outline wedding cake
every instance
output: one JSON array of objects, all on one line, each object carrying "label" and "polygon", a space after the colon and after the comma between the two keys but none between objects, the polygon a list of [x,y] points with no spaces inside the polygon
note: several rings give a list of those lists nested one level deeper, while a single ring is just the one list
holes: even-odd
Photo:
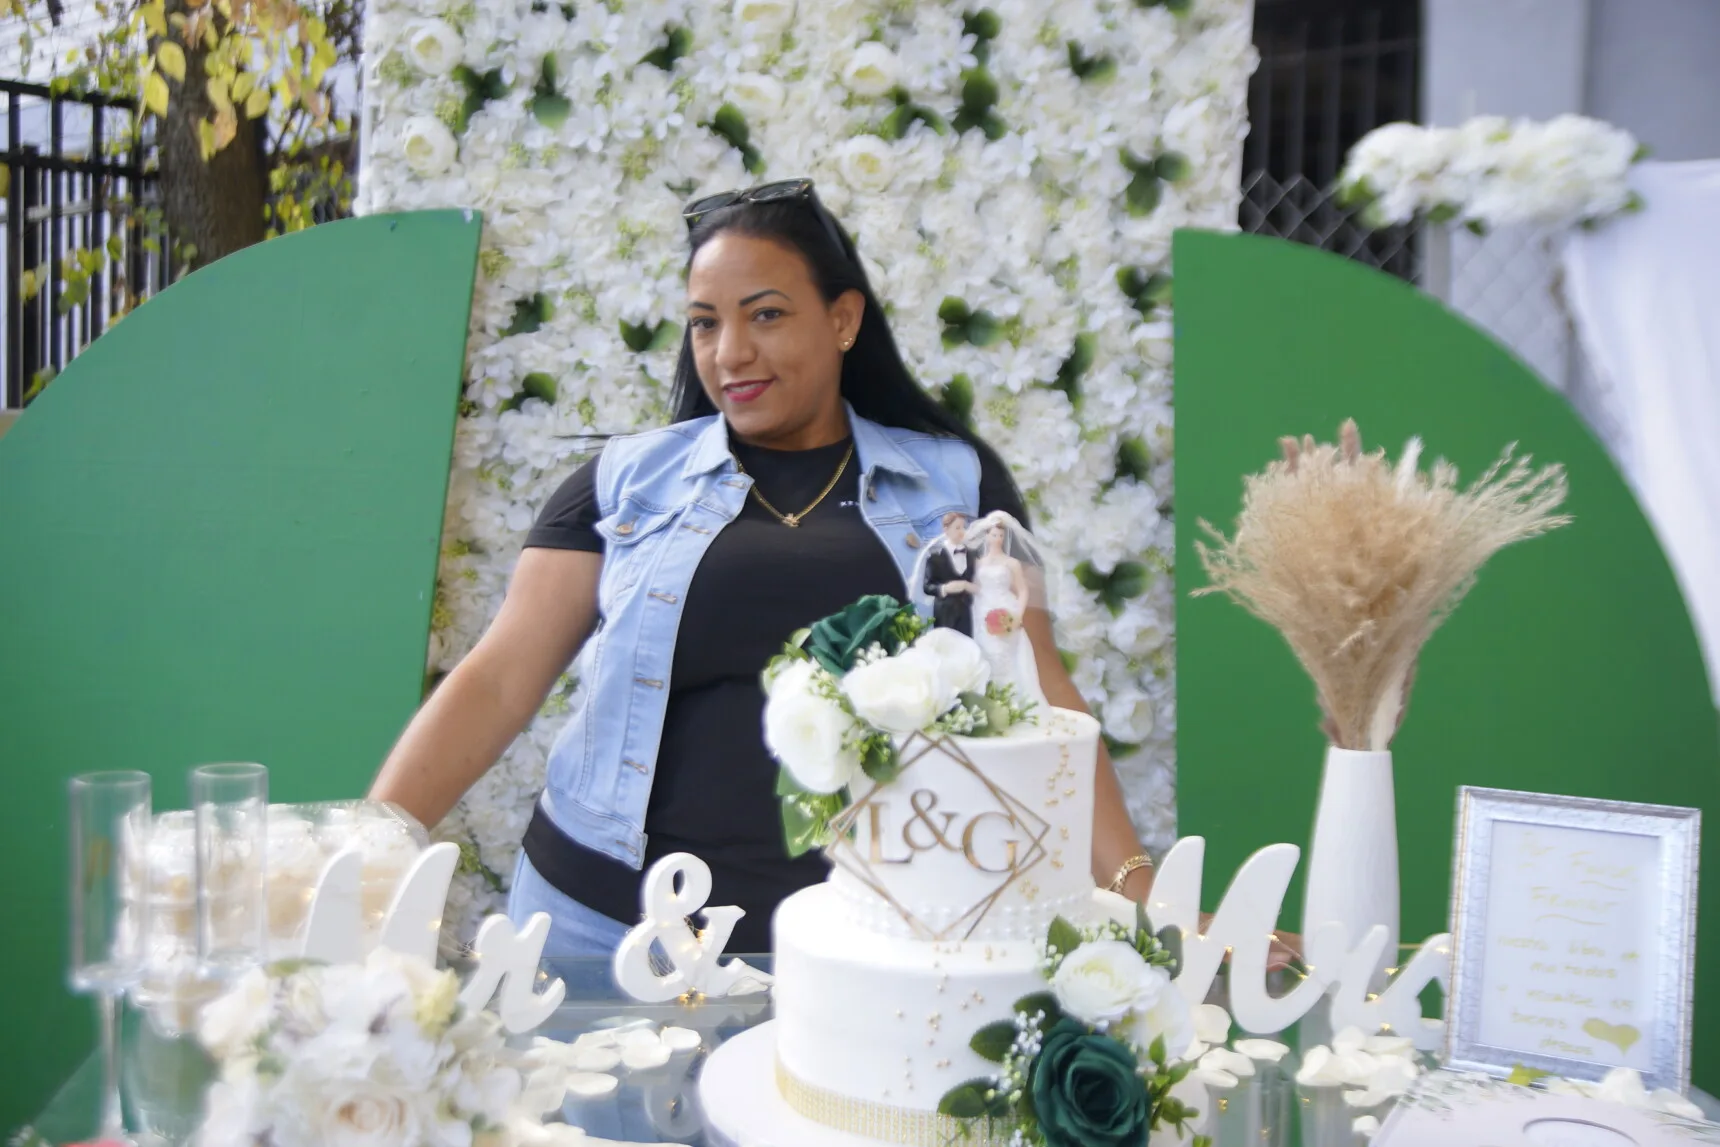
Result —
[{"label": "wedding cake", "polygon": [[1009,1016],[1015,1000],[1046,987],[1041,967],[1046,929],[1056,916],[1087,920],[1093,897],[1090,858],[1098,723],[1085,714],[1052,709],[996,738],[913,738],[900,774],[885,783],[863,785],[838,821],[853,832],[829,846],[835,868],[829,882],[796,893],[780,906],[774,918],[776,1080],[782,1096],[799,1114],[842,1131],[895,1143],[940,1144],[952,1141],[956,1121],[938,1114],[940,1099],[955,1085],[997,1070],[968,1046],[976,1029]]},{"label": "wedding cake", "polygon": [[798,634],[767,670],[766,741],[783,767],[784,822],[792,852],[822,847],[833,867],[828,881],[790,896],[774,914],[774,1078],[780,1098],[799,1116],[846,1134],[901,1144],[945,1144],[960,1136],[984,1142],[984,1128],[963,1125],[940,1106],[953,1088],[997,1075],[997,1065],[970,1047],[976,1029],[1012,1019],[1016,1000],[1045,990],[1046,936],[1054,921],[1096,920],[1091,857],[1099,725],[1091,716],[1046,704],[1022,620],[1039,584],[1037,555],[1017,523],[987,519],[974,524],[978,546],[944,561],[944,545],[963,546],[960,531],[934,541],[911,584],[929,597],[918,610],[889,598],[868,598]]}]

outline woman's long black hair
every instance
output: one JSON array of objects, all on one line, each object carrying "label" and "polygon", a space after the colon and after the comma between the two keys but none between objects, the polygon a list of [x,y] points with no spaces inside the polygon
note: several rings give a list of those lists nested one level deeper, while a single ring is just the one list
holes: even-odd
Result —
[{"label": "woman's long black hair", "polygon": [[[859,291],[865,303],[861,325],[852,347],[844,355],[839,392],[857,414],[878,424],[962,439],[975,448],[984,467],[1003,477],[1017,495],[1009,469],[992,448],[959,419],[938,403],[915,381],[901,355],[882,308],[869,283],[853,243],[813,195],[798,199],[742,203],[705,213],[691,229],[689,262],[703,245],[725,231],[776,241],[798,251],[810,266],[813,278],[827,305],[848,290]],[[685,333],[676,369],[672,399],[674,421],[679,422],[717,413],[698,378],[689,329]]]}]

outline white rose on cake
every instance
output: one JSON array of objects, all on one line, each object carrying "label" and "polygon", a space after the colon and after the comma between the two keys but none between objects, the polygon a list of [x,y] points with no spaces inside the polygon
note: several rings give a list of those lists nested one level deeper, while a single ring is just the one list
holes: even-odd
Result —
[{"label": "white rose on cake", "polygon": [[844,745],[854,721],[839,704],[815,690],[816,667],[811,661],[794,661],[770,681],[764,720],[766,746],[800,786],[815,793],[834,793],[847,786],[859,772],[859,754]]},{"label": "white rose on cake", "polygon": [[940,677],[940,692],[955,695],[966,693],[982,693],[990,680],[990,666],[977,642],[972,638],[955,630],[941,627],[931,629],[916,640],[913,648],[928,650],[937,657]]},{"label": "white rose on cake", "polygon": [[924,729],[955,705],[958,691],[952,688],[941,659],[933,648],[913,646],[895,656],[855,667],[842,678],[841,687],[861,720],[888,733],[905,735]]},{"label": "white rose on cake", "polygon": [[1168,974],[1148,964],[1132,945],[1120,940],[1097,940],[1085,942],[1063,959],[1051,981],[1052,990],[1060,1006],[1070,1015],[1089,1024],[1116,1024],[1136,1013],[1151,1009],[1163,992],[1172,991]]}]

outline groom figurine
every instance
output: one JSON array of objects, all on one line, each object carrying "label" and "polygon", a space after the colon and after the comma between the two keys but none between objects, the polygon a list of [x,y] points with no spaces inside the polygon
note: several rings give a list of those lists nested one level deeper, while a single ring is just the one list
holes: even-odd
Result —
[{"label": "groom figurine", "polygon": [[972,578],[976,557],[965,545],[967,520],[964,515],[953,511],[944,515],[942,544],[928,554],[923,590],[934,599],[933,620],[937,627],[953,629],[967,636],[973,636],[972,604],[975,587]]}]

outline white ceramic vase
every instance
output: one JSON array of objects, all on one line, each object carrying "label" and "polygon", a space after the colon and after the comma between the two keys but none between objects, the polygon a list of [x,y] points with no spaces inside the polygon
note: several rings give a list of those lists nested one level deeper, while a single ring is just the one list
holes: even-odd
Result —
[{"label": "white ceramic vase", "polygon": [[[1303,936],[1311,936],[1318,925],[1334,920],[1345,925],[1348,944],[1353,947],[1372,926],[1383,924],[1388,930],[1387,945],[1381,956],[1380,970],[1396,966],[1399,940],[1399,871],[1391,753],[1347,750],[1329,746],[1326,756],[1305,879]],[[1379,989],[1381,977],[1375,976],[1374,991]]]}]

